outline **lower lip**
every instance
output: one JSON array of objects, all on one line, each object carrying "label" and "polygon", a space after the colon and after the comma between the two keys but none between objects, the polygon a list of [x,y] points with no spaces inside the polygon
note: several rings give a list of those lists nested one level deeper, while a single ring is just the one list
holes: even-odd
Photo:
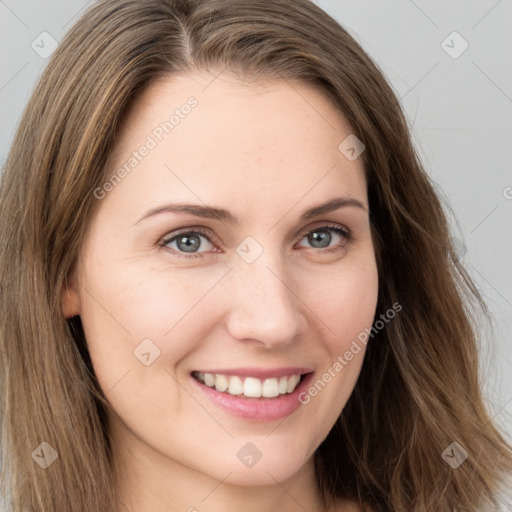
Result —
[{"label": "lower lip", "polygon": [[272,421],[280,419],[290,415],[302,405],[298,398],[300,393],[306,390],[313,376],[313,371],[303,377],[296,389],[291,393],[272,398],[259,398],[237,397],[228,393],[218,391],[214,388],[207,386],[191,376],[192,381],[198,386],[200,390],[206,394],[211,401],[224,410],[236,416],[246,420],[259,421]]}]

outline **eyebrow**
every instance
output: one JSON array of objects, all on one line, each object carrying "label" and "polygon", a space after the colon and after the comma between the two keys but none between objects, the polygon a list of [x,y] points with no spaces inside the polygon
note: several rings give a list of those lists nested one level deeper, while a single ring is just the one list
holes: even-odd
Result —
[{"label": "eyebrow", "polygon": [[[167,204],[153,208],[144,213],[134,225],[145,219],[163,212],[176,213],[184,213],[203,218],[217,220],[231,224],[236,225],[240,223],[239,219],[226,209],[195,204],[190,204],[177,203],[173,204]],[[354,198],[348,197],[339,197],[312,207],[302,213],[299,220],[306,221],[319,215],[332,212],[344,207],[355,207],[367,212],[367,209],[362,202]]]}]

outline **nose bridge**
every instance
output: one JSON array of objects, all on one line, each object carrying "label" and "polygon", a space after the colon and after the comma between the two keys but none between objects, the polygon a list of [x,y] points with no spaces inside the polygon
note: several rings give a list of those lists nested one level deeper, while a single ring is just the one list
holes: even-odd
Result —
[{"label": "nose bridge", "polygon": [[294,339],[298,327],[299,315],[296,298],[287,281],[283,263],[278,250],[265,249],[255,260],[250,263],[242,257],[236,262],[234,270],[231,274],[231,288],[233,292],[230,302],[230,315],[229,328],[232,336],[238,339],[249,338],[256,339],[268,345],[284,344]]}]

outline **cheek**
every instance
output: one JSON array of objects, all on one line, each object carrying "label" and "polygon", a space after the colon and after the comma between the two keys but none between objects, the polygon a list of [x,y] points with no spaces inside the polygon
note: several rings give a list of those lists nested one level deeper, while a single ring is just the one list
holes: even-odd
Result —
[{"label": "cheek", "polygon": [[[211,271],[207,274],[197,271],[193,279],[190,272],[167,270],[143,270],[140,266],[119,264],[106,267],[90,265],[83,289],[80,314],[93,364],[102,388],[107,389],[127,371],[140,371],[149,360],[152,367],[173,365],[195,349],[195,345],[206,336],[206,319],[215,317],[211,303],[203,300],[214,287],[224,272]],[[149,352],[149,356],[141,357]]]},{"label": "cheek", "polygon": [[331,351],[346,350],[347,345],[367,328],[371,327],[376,309],[378,297],[378,275],[375,261],[369,258],[367,262],[357,265],[341,267],[339,271],[323,278],[315,280],[315,285],[311,284],[305,287],[302,294],[318,317],[320,324],[324,326]]},{"label": "cheek", "polygon": [[[130,330],[135,339],[151,338],[162,340],[161,350],[172,344],[172,350],[180,352],[181,345],[188,346],[188,340],[193,337],[193,333],[201,329],[202,324],[214,317],[215,294],[220,290],[213,290],[221,277],[226,272],[213,269],[203,271],[199,269],[179,270],[143,270],[135,269],[139,271],[124,272],[116,277],[119,287],[118,313]],[[140,277],[134,279],[134,274]]]},{"label": "cheek", "polygon": [[370,258],[367,263],[359,266],[346,267],[328,281],[317,280],[317,285],[322,283],[324,292],[318,292],[314,297],[309,290],[308,303],[318,316],[317,326],[324,331],[323,344],[326,352],[326,356],[316,378],[301,399],[307,407],[315,407],[320,418],[328,418],[325,424],[332,425],[348,400],[358,379],[369,340],[378,298],[378,275],[375,261]]}]

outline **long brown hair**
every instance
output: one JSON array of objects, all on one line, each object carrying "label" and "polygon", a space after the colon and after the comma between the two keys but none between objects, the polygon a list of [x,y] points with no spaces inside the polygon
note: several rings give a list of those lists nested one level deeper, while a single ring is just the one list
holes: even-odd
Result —
[{"label": "long brown hair", "polygon": [[[498,505],[498,489],[512,470],[512,451],[493,423],[483,401],[478,370],[476,305],[486,311],[485,303],[456,255],[440,197],[417,157],[400,104],[379,69],[357,43],[337,22],[309,0],[102,0],[92,6],[71,29],[52,56],[24,112],[3,172],[0,193],[0,320],[3,489],[15,511],[92,512],[117,510],[106,408],[110,406],[96,381],[79,317],[65,319],[61,307],[61,294],[81,246],[84,234],[97,200],[92,191],[104,183],[120,120],[136,96],[154,79],[195,69],[228,70],[256,81],[266,79],[312,84],[325,94],[347,119],[354,133],[365,144],[364,159],[372,226],[378,236],[379,295],[375,319],[397,302],[404,309],[370,340],[359,380],[337,423],[315,453],[318,480],[325,497],[347,497],[376,511],[410,512],[490,510]],[[442,455],[448,449],[467,451],[468,458],[455,470]],[[50,463],[51,445],[59,457],[45,469],[35,462],[38,456]]]}]

